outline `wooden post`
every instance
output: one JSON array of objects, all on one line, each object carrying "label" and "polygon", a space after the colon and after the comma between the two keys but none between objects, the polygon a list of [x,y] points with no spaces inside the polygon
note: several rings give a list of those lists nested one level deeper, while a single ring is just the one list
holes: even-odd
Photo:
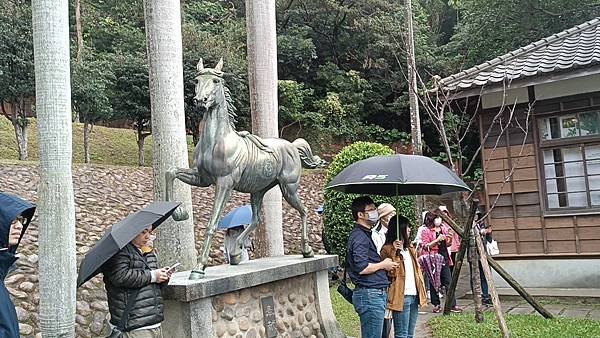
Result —
[{"label": "wooden post", "polygon": [[[460,250],[457,255],[454,263],[454,267],[452,275],[452,279],[448,290],[443,313],[445,315],[449,315],[451,307],[451,300],[455,298],[455,293],[458,280],[464,259],[466,253],[469,245],[469,236],[462,236]],[[465,231],[471,228],[475,215],[478,205],[478,200],[474,199],[473,198],[470,209],[471,211],[467,220],[464,227]],[[447,218],[446,215],[443,216]]]},{"label": "wooden post", "polygon": [[487,253],[483,245],[481,237],[477,234],[474,235],[480,257],[480,260],[486,280],[488,284],[488,288],[491,295],[496,317],[498,321],[499,327],[502,333],[504,338],[509,338],[509,331],[504,317],[502,311],[501,306],[497,292],[494,283],[492,274],[489,265],[487,261]]},{"label": "wooden post", "polygon": [[[539,313],[547,319],[552,319],[555,317],[545,309],[530,295],[527,292],[518,282],[511,277],[509,273],[502,268],[491,256],[487,256],[487,262],[512,288],[518,292],[521,297],[522,297]],[[464,233],[453,220],[449,218],[442,214],[442,217],[451,227],[459,236],[463,237]]]},{"label": "wooden post", "polygon": [[470,276],[471,280],[471,286],[473,295],[473,299],[475,304],[475,320],[478,324],[484,322],[483,311],[482,312],[481,282],[479,268],[479,254],[475,242],[478,234],[472,230],[473,226],[472,225],[469,243],[469,260],[471,268],[471,272]]}]

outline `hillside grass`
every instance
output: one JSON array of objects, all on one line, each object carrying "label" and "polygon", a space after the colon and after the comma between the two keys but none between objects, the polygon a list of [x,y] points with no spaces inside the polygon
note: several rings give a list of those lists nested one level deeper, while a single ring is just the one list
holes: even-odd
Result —
[{"label": "hillside grass", "polygon": [[[137,138],[136,131],[132,129],[110,128],[99,126],[94,126],[90,138],[91,143],[90,148],[90,158],[92,164],[99,164],[129,166],[138,166],[138,157]],[[14,128],[8,119],[4,117],[0,117],[0,159],[13,160],[18,160],[18,151]],[[73,123],[73,163],[84,163],[83,132],[83,123]],[[36,119],[30,119],[30,124],[28,128],[28,161],[39,161],[39,152],[37,128],[37,123]],[[148,136],[145,141],[145,166],[152,166],[152,147],[153,143],[152,136]],[[189,159],[191,159],[193,154],[194,146],[191,136],[188,136],[188,145]]]}]

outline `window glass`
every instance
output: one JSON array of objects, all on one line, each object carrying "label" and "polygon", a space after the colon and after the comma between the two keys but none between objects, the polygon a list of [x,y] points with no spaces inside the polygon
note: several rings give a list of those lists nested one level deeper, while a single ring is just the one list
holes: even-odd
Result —
[{"label": "window glass", "polygon": [[600,122],[598,118],[598,112],[586,112],[579,115],[580,128],[580,132],[581,136],[594,135],[599,133],[600,126]]},{"label": "window glass", "polygon": [[579,136],[578,123],[578,121],[576,115],[572,115],[570,116],[566,116],[560,117],[561,123],[561,137],[563,138],[567,138]]}]

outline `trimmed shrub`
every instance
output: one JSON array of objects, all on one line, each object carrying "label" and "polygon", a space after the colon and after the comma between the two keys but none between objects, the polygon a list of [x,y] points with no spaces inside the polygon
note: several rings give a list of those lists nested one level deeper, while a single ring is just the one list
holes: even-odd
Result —
[{"label": "trimmed shrub", "polygon": [[[341,266],[345,266],[345,260],[347,241],[348,237],[354,226],[354,222],[351,212],[351,204],[354,199],[361,195],[343,193],[331,190],[325,190],[324,223],[324,229],[326,241],[326,248],[330,254],[338,254]],[[326,182],[328,183],[338,174],[348,166],[356,162],[370,157],[382,155],[391,155],[395,153],[390,147],[377,143],[363,142],[356,142],[342,149],[339,154],[335,156],[328,168],[326,176]],[[373,195],[371,196],[377,205],[384,202],[392,204],[396,209],[398,214],[403,215],[409,219],[414,220],[415,200],[413,196],[397,197],[390,197]]]}]

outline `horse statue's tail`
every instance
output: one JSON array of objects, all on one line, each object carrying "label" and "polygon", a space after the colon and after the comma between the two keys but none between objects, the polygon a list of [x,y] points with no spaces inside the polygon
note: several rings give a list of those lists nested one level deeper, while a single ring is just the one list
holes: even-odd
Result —
[{"label": "horse statue's tail", "polygon": [[320,156],[313,155],[311,148],[307,141],[301,138],[299,138],[292,142],[292,143],[296,148],[299,152],[302,163],[302,167],[310,169],[318,168],[326,166],[327,162],[319,157]]}]

